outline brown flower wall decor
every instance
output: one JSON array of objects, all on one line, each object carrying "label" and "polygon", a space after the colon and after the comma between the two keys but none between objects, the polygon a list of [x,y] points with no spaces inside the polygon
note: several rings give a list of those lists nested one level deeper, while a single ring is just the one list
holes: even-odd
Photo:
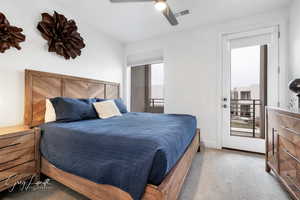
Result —
[{"label": "brown flower wall decor", "polygon": [[77,31],[78,29],[76,24],[74,20],[68,20],[65,16],[55,12],[53,16],[47,13],[42,13],[42,21],[39,22],[37,28],[41,33],[43,38],[48,41],[49,48],[48,51],[51,52],[55,52],[62,56],[66,59],[75,58],[81,55],[81,49],[85,47],[83,39]]},{"label": "brown flower wall decor", "polygon": [[18,49],[19,51],[21,48],[19,44],[19,43],[24,42],[26,38],[25,35],[21,33],[23,30],[22,28],[14,27],[16,26],[11,26],[9,22],[6,18],[4,14],[0,12],[0,53],[4,53],[4,52],[12,47],[14,47]]}]

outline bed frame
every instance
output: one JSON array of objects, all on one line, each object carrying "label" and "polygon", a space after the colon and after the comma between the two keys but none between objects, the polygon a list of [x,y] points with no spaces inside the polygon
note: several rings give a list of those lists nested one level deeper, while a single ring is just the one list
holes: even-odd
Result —
[{"label": "bed frame", "polygon": [[[119,98],[120,94],[120,85],[116,83],[76,77],[30,70],[25,70],[25,124],[34,127],[44,123],[45,105],[45,99],[60,96],[74,98]],[[113,186],[95,183],[86,179],[64,171],[57,168],[42,157],[41,159],[40,172],[45,175],[55,180],[93,200],[132,200],[132,197],[126,192],[118,188]],[[197,151],[200,151],[200,130],[197,129],[193,140],[184,154],[174,167],[168,174],[159,186],[148,184],[146,187],[142,200],[176,200],[180,193],[182,186],[190,168],[194,157]]]}]

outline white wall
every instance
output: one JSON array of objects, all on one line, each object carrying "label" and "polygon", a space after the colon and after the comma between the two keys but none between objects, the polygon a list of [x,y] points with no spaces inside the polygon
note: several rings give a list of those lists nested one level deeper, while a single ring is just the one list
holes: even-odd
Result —
[{"label": "white wall", "polygon": [[296,78],[300,78],[300,58],[299,54],[300,50],[300,1],[298,0],[294,0],[291,6],[290,13],[290,62],[290,74],[289,78],[291,79]]},{"label": "white wall", "polygon": [[[5,14],[12,25],[15,25],[23,28],[26,35],[26,42],[21,43],[22,50],[18,51],[14,49],[9,50],[3,54],[0,54],[0,126],[20,124],[23,122],[24,102],[24,68],[59,73],[122,83],[122,75],[124,56],[124,46],[119,42],[103,34],[88,23],[96,23],[97,21],[86,22],[81,20],[80,14],[68,12],[68,9],[54,3],[50,0],[29,0],[25,1],[15,0],[1,0],[1,11]],[[53,10],[60,12],[70,19],[75,19],[82,37],[85,39],[86,47],[82,50],[82,55],[74,60],[67,60],[53,53],[47,52],[47,48],[46,41],[40,35],[36,27],[41,18],[40,14],[43,12],[53,13]]]},{"label": "white wall", "polygon": [[163,50],[165,67],[165,111],[168,113],[186,113],[195,115],[198,119],[198,125],[201,129],[202,135],[202,139],[206,146],[215,147],[220,147],[220,128],[219,124],[221,109],[221,72],[220,61],[221,55],[220,51],[221,47],[220,36],[223,33],[228,33],[235,32],[280,24],[281,28],[280,53],[281,74],[281,100],[282,104],[286,104],[286,94],[283,88],[286,87],[286,74],[285,76],[286,60],[287,26],[288,12],[287,8],[269,13],[237,20],[221,24],[204,26],[195,29],[134,43],[127,45],[126,50],[126,54],[131,57],[135,55],[139,55],[144,52],[149,52],[161,49]]},{"label": "white wall", "polygon": [[[300,78],[300,59],[299,55],[300,49],[300,2],[297,0],[293,0],[293,1],[290,7],[290,14],[289,18],[290,22],[289,27],[289,73],[288,80],[292,80],[296,78]],[[288,108],[293,111],[298,112],[298,101],[299,101],[295,94],[290,91],[289,92],[289,104]]]}]

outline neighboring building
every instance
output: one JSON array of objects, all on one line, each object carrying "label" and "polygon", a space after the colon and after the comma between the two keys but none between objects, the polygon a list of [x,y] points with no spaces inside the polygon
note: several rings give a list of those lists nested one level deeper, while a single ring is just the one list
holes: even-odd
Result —
[{"label": "neighboring building", "polygon": [[260,105],[259,107],[260,101],[260,90],[259,85],[255,84],[256,85],[251,85],[248,87],[241,87],[233,88],[231,92],[231,111],[232,117],[239,118],[248,118],[253,117],[254,111],[253,113],[253,108],[255,108],[255,116],[256,118],[260,116]]}]

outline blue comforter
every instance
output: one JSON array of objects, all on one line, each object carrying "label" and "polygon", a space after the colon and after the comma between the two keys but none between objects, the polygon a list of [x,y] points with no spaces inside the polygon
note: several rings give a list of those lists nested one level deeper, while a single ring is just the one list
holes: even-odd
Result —
[{"label": "blue comforter", "polygon": [[82,121],[65,123],[49,123],[41,125],[43,131],[41,143],[41,150],[42,154],[47,160],[58,168],[85,178],[100,184],[107,184],[115,186],[127,192],[136,200],[140,199],[147,184],[159,185],[166,175],[172,168],[180,158],[194,137],[196,128],[196,121],[195,117],[188,115],[174,115],[139,113],[127,113],[122,116],[105,119],[99,119]]}]

